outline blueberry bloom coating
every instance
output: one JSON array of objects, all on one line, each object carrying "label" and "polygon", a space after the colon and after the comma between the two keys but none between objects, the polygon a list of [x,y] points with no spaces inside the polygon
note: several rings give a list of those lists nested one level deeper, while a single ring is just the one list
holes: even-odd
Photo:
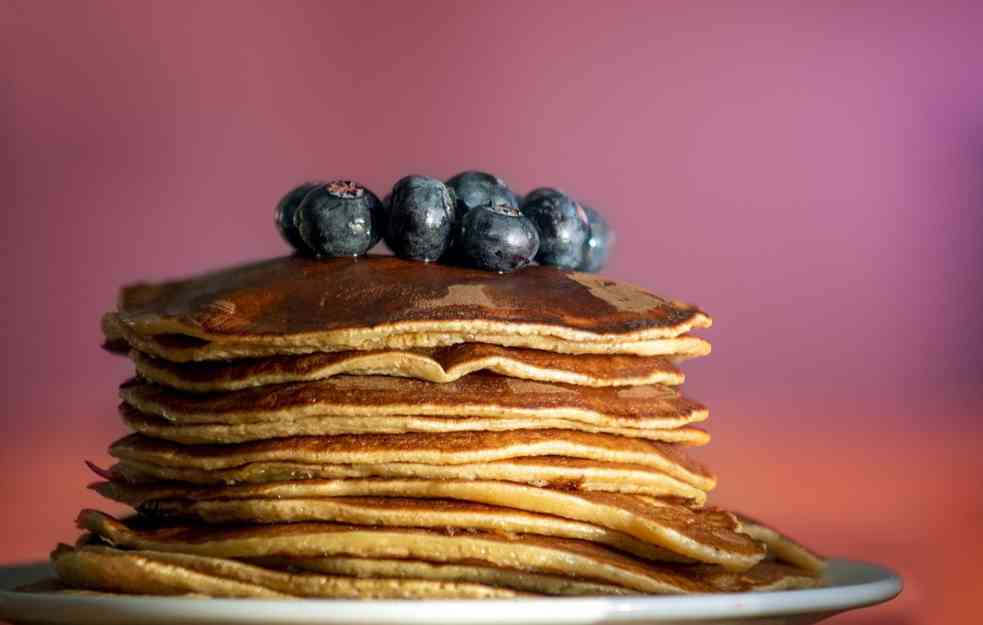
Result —
[{"label": "blueberry bloom coating", "polygon": [[590,230],[586,214],[581,206],[562,192],[551,188],[539,188],[526,195],[520,211],[535,224],[540,236],[540,245],[536,260],[542,264],[575,270],[583,260],[584,246],[588,239]]},{"label": "blueberry bloom coating", "polygon": [[412,175],[403,178],[394,185],[388,205],[388,221],[385,229],[385,240],[390,249],[399,257],[428,261],[438,260],[450,246],[454,216],[454,206],[451,193],[441,180],[425,176]]},{"label": "blueberry bloom coating", "polygon": [[275,208],[275,222],[282,237],[295,250],[303,254],[310,254],[311,252],[302,238],[295,222],[295,215],[300,205],[309,192],[322,183],[312,182],[306,182],[294,188],[281,198]]},{"label": "blueberry bloom coating", "polygon": [[590,230],[588,239],[584,246],[583,260],[577,269],[582,271],[597,272],[606,264],[614,243],[614,233],[601,215],[594,209],[586,205],[581,204],[587,216]]},{"label": "blueberry bloom coating", "polygon": [[486,205],[473,208],[463,217],[458,235],[457,252],[463,261],[476,267],[501,273],[507,273],[526,266],[533,260],[539,247],[539,236],[533,224],[515,208],[507,205]]},{"label": "blueberry bloom coating", "polygon": [[316,187],[310,191],[295,213],[295,223],[302,239],[317,258],[363,255],[379,241],[383,207],[377,196],[356,181],[337,180]]},{"label": "blueberry bloom coating", "polygon": [[456,196],[456,220],[460,221],[468,211],[479,206],[490,205],[494,206],[507,205],[517,209],[518,205],[515,195],[501,178],[485,172],[471,170],[462,172],[454,176],[447,181],[447,186],[452,189]]}]

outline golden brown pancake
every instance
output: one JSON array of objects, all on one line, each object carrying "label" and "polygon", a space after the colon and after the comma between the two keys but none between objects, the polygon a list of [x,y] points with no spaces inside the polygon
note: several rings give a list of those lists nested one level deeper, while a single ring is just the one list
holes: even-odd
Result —
[{"label": "golden brown pancake", "polygon": [[[251,462],[230,468],[207,470],[189,466],[152,464],[130,457],[113,466],[110,472],[93,469],[104,477],[138,484],[162,481],[178,481],[201,485],[256,483],[318,479],[363,478],[379,477],[392,478],[417,478],[435,480],[480,480],[509,481],[537,486],[574,490],[612,492],[646,495],[663,496],[679,482],[660,471],[647,466],[552,456],[507,459],[482,463],[451,465],[433,465],[413,463],[396,463],[333,465],[275,461],[269,462]],[[137,450],[120,451],[124,454],[140,454]],[[698,504],[703,498],[695,497],[692,504]]]},{"label": "golden brown pancake", "polygon": [[[203,527],[189,524],[147,524],[133,519],[122,522],[100,512],[85,509],[79,516],[79,525],[118,547],[221,558],[244,558],[254,562],[290,562],[298,568],[318,570],[320,559],[337,558],[402,559],[435,563],[477,565],[618,586],[632,591],[651,593],[712,592],[722,590],[755,590],[758,584],[775,585],[783,576],[800,579],[811,585],[815,581],[794,568],[771,563],[763,574],[752,569],[742,574],[729,573],[718,567],[651,563],[588,542],[531,535],[504,535],[478,531],[464,534],[450,534],[435,531],[393,528],[364,528],[326,523],[300,523],[258,526]],[[306,567],[297,559],[309,559]]]},{"label": "golden brown pancake", "polygon": [[185,496],[188,490],[174,485],[140,489],[117,483],[102,482],[90,486],[103,496],[131,506],[153,518],[197,519],[210,524],[233,523],[269,523],[319,520],[346,524],[397,527],[416,527],[443,530],[455,528],[459,531],[479,530],[503,533],[529,533],[595,542],[649,560],[664,562],[695,562],[693,560],[623,533],[593,524],[511,508],[447,499],[423,499],[384,497],[320,497],[273,499],[261,495],[251,498],[245,492],[229,499],[214,498],[206,499]]},{"label": "golden brown pancake", "polygon": [[773,559],[790,564],[811,574],[818,575],[825,571],[826,563],[824,558],[786,535],[748,516],[739,514],[738,519],[742,527],[742,531],[767,546],[769,559]]},{"label": "golden brown pancake", "polygon": [[463,344],[429,350],[402,350],[348,351],[225,361],[174,363],[133,350],[129,354],[140,376],[163,385],[194,392],[228,391],[266,385],[319,380],[343,374],[358,375],[384,375],[415,378],[435,383],[451,382],[471,373],[485,371],[505,376],[549,383],[559,383],[588,386],[630,386],[656,384],[681,385],[685,377],[667,356],[646,357],[629,355],[575,355],[478,343]]},{"label": "golden brown pancake", "polygon": [[481,563],[496,567],[548,575],[557,575],[615,585],[641,592],[654,593],[711,592],[715,587],[685,573],[687,569],[643,561],[589,542],[532,535],[507,535],[479,531],[457,534],[449,534],[431,530],[362,527],[325,523],[300,523],[269,525],[204,527],[190,524],[145,524],[132,520],[122,522],[102,513],[86,509],[79,516],[79,526],[121,548],[172,552],[220,558],[293,557],[320,557],[399,558],[446,563]]},{"label": "golden brown pancake", "polygon": [[81,546],[76,548],[60,545],[51,555],[52,563],[61,581],[73,587],[115,593],[150,595],[180,595],[191,594],[215,597],[250,598],[287,598],[412,599],[455,598],[461,599],[510,598],[522,595],[508,589],[464,582],[405,579],[364,578],[278,571],[226,559],[152,551],[127,551],[101,546]]},{"label": "golden brown pancake", "polygon": [[104,346],[110,351],[124,353],[131,348],[174,362],[182,363],[224,359],[223,360],[345,351],[410,350],[442,347],[465,343],[484,343],[514,348],[526,348],[570,355],[599,354],[603,355],[626,354],[649,357],[656,356],[670,356],[677,360],[706,356],[711,350],[711,344],[705,339],[687,334],[669,338],[602,342],[578,342],[541,335],[435,332],[425,333],[393,334],[377,337],[360,338],[351,345],[333,345],[314,342],[297,344],[242,342],[227,340],[218,343],[184,335],[170,334],[143,335],[122,323],[116,313],[107,313],[102,320],[102,329],[105,337]]},{"label": "golden brown pancake", "polygon": [[701,490],[708,491],[714,487],[717,478],[704,467],[690,458],[678,447],[648,440],[561,430],[522,430],[509,432],[476,432],[433,434],[374,434],[284,438],[238,444],[184,446],[139,435],[131,435],[117,441],[110,448],[110,454],[119,459],[186,468],[220,470],[257,462],[284,462],[343,465],[402,463],[437,465],[474,464],[508,459],[553,456],[638,465],[654,468]]},{"label": "golden brown pancake", "polygon": [[446,564],[404,559],[354,558],[343,557],[311,558],[271,557],[254,559],[249,562],[275,570],[307,571],[330,575],[337,575],[369,579],[381,578],[390,579],[420,579],[478,584],[536,594],[560,596],[610,595],[637,595],[637,591],[608,584],[555,575],[545,575],[472,563]]},{"label": "golden brown pancake", "polygon": [[[576,595],[583,594],[620,594],[638,592],[616,587],[554,577],[544,584],[543,576],[536,576],[524,584],[517,584],[516,571],[491,567],[448,565],[390,559],[332,557],[322,558],[270,557],[257,559],[257,563],[274,569],[307,570],[321,573],[362,577],[407,577],[425,579],[454,580],[508,587],[535,593]],[[701,565],[673,568],[691,578],[697,579],[712,586],[712,592],[767,591],[812,588],[822,585],[822,579],[796,567],[764,560],[745,572],[735,573],[710,565]]]},{"label": "golden brown pancake", "polygon": [[747,571],[739,572],[728,571],[712,565],[698,565],[689,569],[689,574],[699,578],[714,587],[716,592],[776,591],[815,588],[823,585],[822,578],[795,566],[767,560],[759,563]]},{"label": "golden brown pancake", "polygon": [[388,415],[378,416],[324,416],[266,421],[254,423],[218,424],[202,423],[176,424],[159,417],[142,413],[124,403],[119,408],[125,424],[132,430],[148,436],[186,444],[219,443],[235,443],[295,436],[313,436],[366,433],[370,434],[431,433],[482,431],[504,431],[538,429],[562,429],[650,439],[656,441],[686,445],[703,445],[710,441],[709,434],[702,429],[684,426],[672,429],[647,429],[594,426],[571,420],[539,417],[444,417]]},{"label": "golden brown pancake", "polygon": [[[745,570],[766,555],[762,546],[740,533],[736,519],[729,513],[713,509],[694,509],[666,501],[643,501],[630,495],[562,491],[502,482],[404,480],[370,479],[366,480],[319,480],[222,487],[207,489],[174,485],[157,487],[107,483],[96,487],[105,495],[137,507],[158,499],[184,499],[208,504],[171,508],[170,512],[185,511],[196,514],[212,514],[214,522],[259,520],[267,522],[321,520],[393,525],[401,520],[411,527],[433,527],[437,513],[428,514],[418,503],[404,502],[404,498],[432,500],[449,499],[510,508],[584,522],[625,534],[693,560],[716,563],[733,570]],[[361,510],[325,498],[368,497],[377,501],[365,501]],[[467,514],[457,510],[446,515],[457,527],[467,527]],[[484,517],[486,525],[496,522],[486,510],[473,515],[473,521]],[[552,525],[550,520],[539,518],[545,528]]]},{"label": "golden brown pancake", "polygon": [[538,338],[570,345],[593,343],[603,352],[622,352],[618,345],[672,339],[694,328],[710,326],[710,318],[696,307],[661,298],[639,288],[594,275],[563,271],[548,267],[530,267],[505,278],[489,272],[402,260],[392,257],[370,256],[356,259],[341,258],[324,260],[284,257],[230,268],[179,281],[136,285],[122,289],[117,312],[106,316],[107,339],[142,337],[162,335],[197,338],[205,342],[194,355],[195,360],[229,357],[222,345],[282,350],[271,353],[285,353],[377,348],[382,342],[398,348],[427,347],[471,340],[536,348]]},{"label": "golden brown pancake", "polygon": [[119,391],[122,399],[142,412],[158,415],[176,423],[251,423],[317,416],[379,416],[383,415],[465,417],[548,417],[607,427],[669,429],[705,420],[709,416],[705,407],[682,396],[676,388],[659,385],[597,388],[543,383],[478,373],[444,384],[384,376],[340,376],[318,381],[286,384],[204,395],[179,391],[136,379],[124,383]]}]

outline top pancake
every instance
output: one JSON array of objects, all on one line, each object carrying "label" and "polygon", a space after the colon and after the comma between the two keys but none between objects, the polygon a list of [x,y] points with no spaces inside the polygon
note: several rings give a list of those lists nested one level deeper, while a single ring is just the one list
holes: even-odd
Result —
[{"label": "top pancake", "polygon": [[657,296],[638,287],[587,274],[536,266],[505,276],[477,270],[407,261],[390,256],[318,260],[290,256],[234,267],[185,280],[125,287],[121,292],[118,309],[103,320],[108,339],[123,338],[139,349],[149,350],[137,339],[170,334],[208,342],[190,351],[189,360],[222,358],[234,355],[311,352],[353,349],[429,347],[476,340],[489,343],[569,351],[577,344],[593,344],[593,353],[674,353],[671,340],[692,329],[710,326],[711,319],[698,308]]}]

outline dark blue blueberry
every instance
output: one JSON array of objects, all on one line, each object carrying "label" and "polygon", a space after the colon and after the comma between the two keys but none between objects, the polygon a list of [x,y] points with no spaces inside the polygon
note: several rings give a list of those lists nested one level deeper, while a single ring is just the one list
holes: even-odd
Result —
[{"label": "dark blue blueberry", "polygon": [[576,268],[582,263],[584,246],[588,239],[590,230],[586,214],[580,205],[560,191],[550,188],[539,188],[526,195],[520,211],[534,223],[540,235],[540,245],[536,260],[541,264],[570,269]]},{"label": "dark blue blueberry", "polygon": [[414,175],[402,178],[394,185],[388,205],[388,222],[385,228],[385,240],[390,249],[398,256],[418,260],[431,261],[439,259],[450,245],[454,215],[454,206],[452,196],[443,182],[431,177]]},{"label": "dark blue blueberry", "polygon": [[456,196],[456,220],[460,221],[468,211],[478,206],[491,205],[497,206],[503,204],[517,208],[518,204],[515,195],[501,178],[484,172],[476,171],[464,171],[454,176],[447,181],[447,186],[453,190]]},{"label": "dark blue blueberry", "polygon": [[365,253],[379,241],[383,208],[377,196],[359,183],[346,180],[337,180],[317,186],[310,191],[295,213],[295,223],[303,241],[317,257],[357,256]]},{"label": "dark blue blueberry", "polygon": [[287,193],[277,204],[275,210],[275,222],[282,237],[297,251],[304,254],[312,253],[302,238],[295,222],[296,211],[307,194],[319,184],[315,182],[307,182],[296,187]]},{"label": "dark blue blueberry", "polygon": [[581,204],[587,216],[590,232],[587,242],[585,243],[583,259],[578,269],[582,271],[597,272],[606,264],[614,243],[614,234],[605,220],[597,211],[587,205]]},{"label": "dark blue blueberry", "polygon": [[456,254],[466,263],[482,269],[506,273],[526,266],[533,260],[539,247],[539,236],[533,224],[515,208],[507,204],[497,205],[489,205],[472,208],[463,218],[458,235]]}]

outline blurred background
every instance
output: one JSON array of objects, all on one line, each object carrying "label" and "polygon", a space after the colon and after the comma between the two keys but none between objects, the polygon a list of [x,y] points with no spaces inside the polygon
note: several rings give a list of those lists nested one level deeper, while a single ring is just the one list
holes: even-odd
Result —
[{"label": "blurred background", "polygon": [[0,562],[44,558],[57,540],[74,541],[77,509],[104,505],[85,485],[84,458],[107,465],[106,445],[124,431],[116,415],[116,384],[131,373],[125,361],[100,351],[99,318],[124,282],[187,275],[215,266],[287,253],[271,222],[274,202],[293,185],[308,178],[352,177],[381,194],[405,173],[447,176],[471,167],[496,172],[522,193],[538,185],[558,186],[604,211],[617,230],[619,247],[606,273],[702,305],[715,317],[713,357],[688,364],[688,393],[710,405],[713,442],[701,455],[721,476],[717,503],[761,516],[825,553],[886,563],[906,576],[904,595],[886,606],[835,618],[837,624],[970,622],[978,598],[983,464],[983,8],[970,2],[766,3],[568,2],[0,2],[3,160],[0,185],[14,196],[3,212],[0,319],[4,335],[0,429]]}]

